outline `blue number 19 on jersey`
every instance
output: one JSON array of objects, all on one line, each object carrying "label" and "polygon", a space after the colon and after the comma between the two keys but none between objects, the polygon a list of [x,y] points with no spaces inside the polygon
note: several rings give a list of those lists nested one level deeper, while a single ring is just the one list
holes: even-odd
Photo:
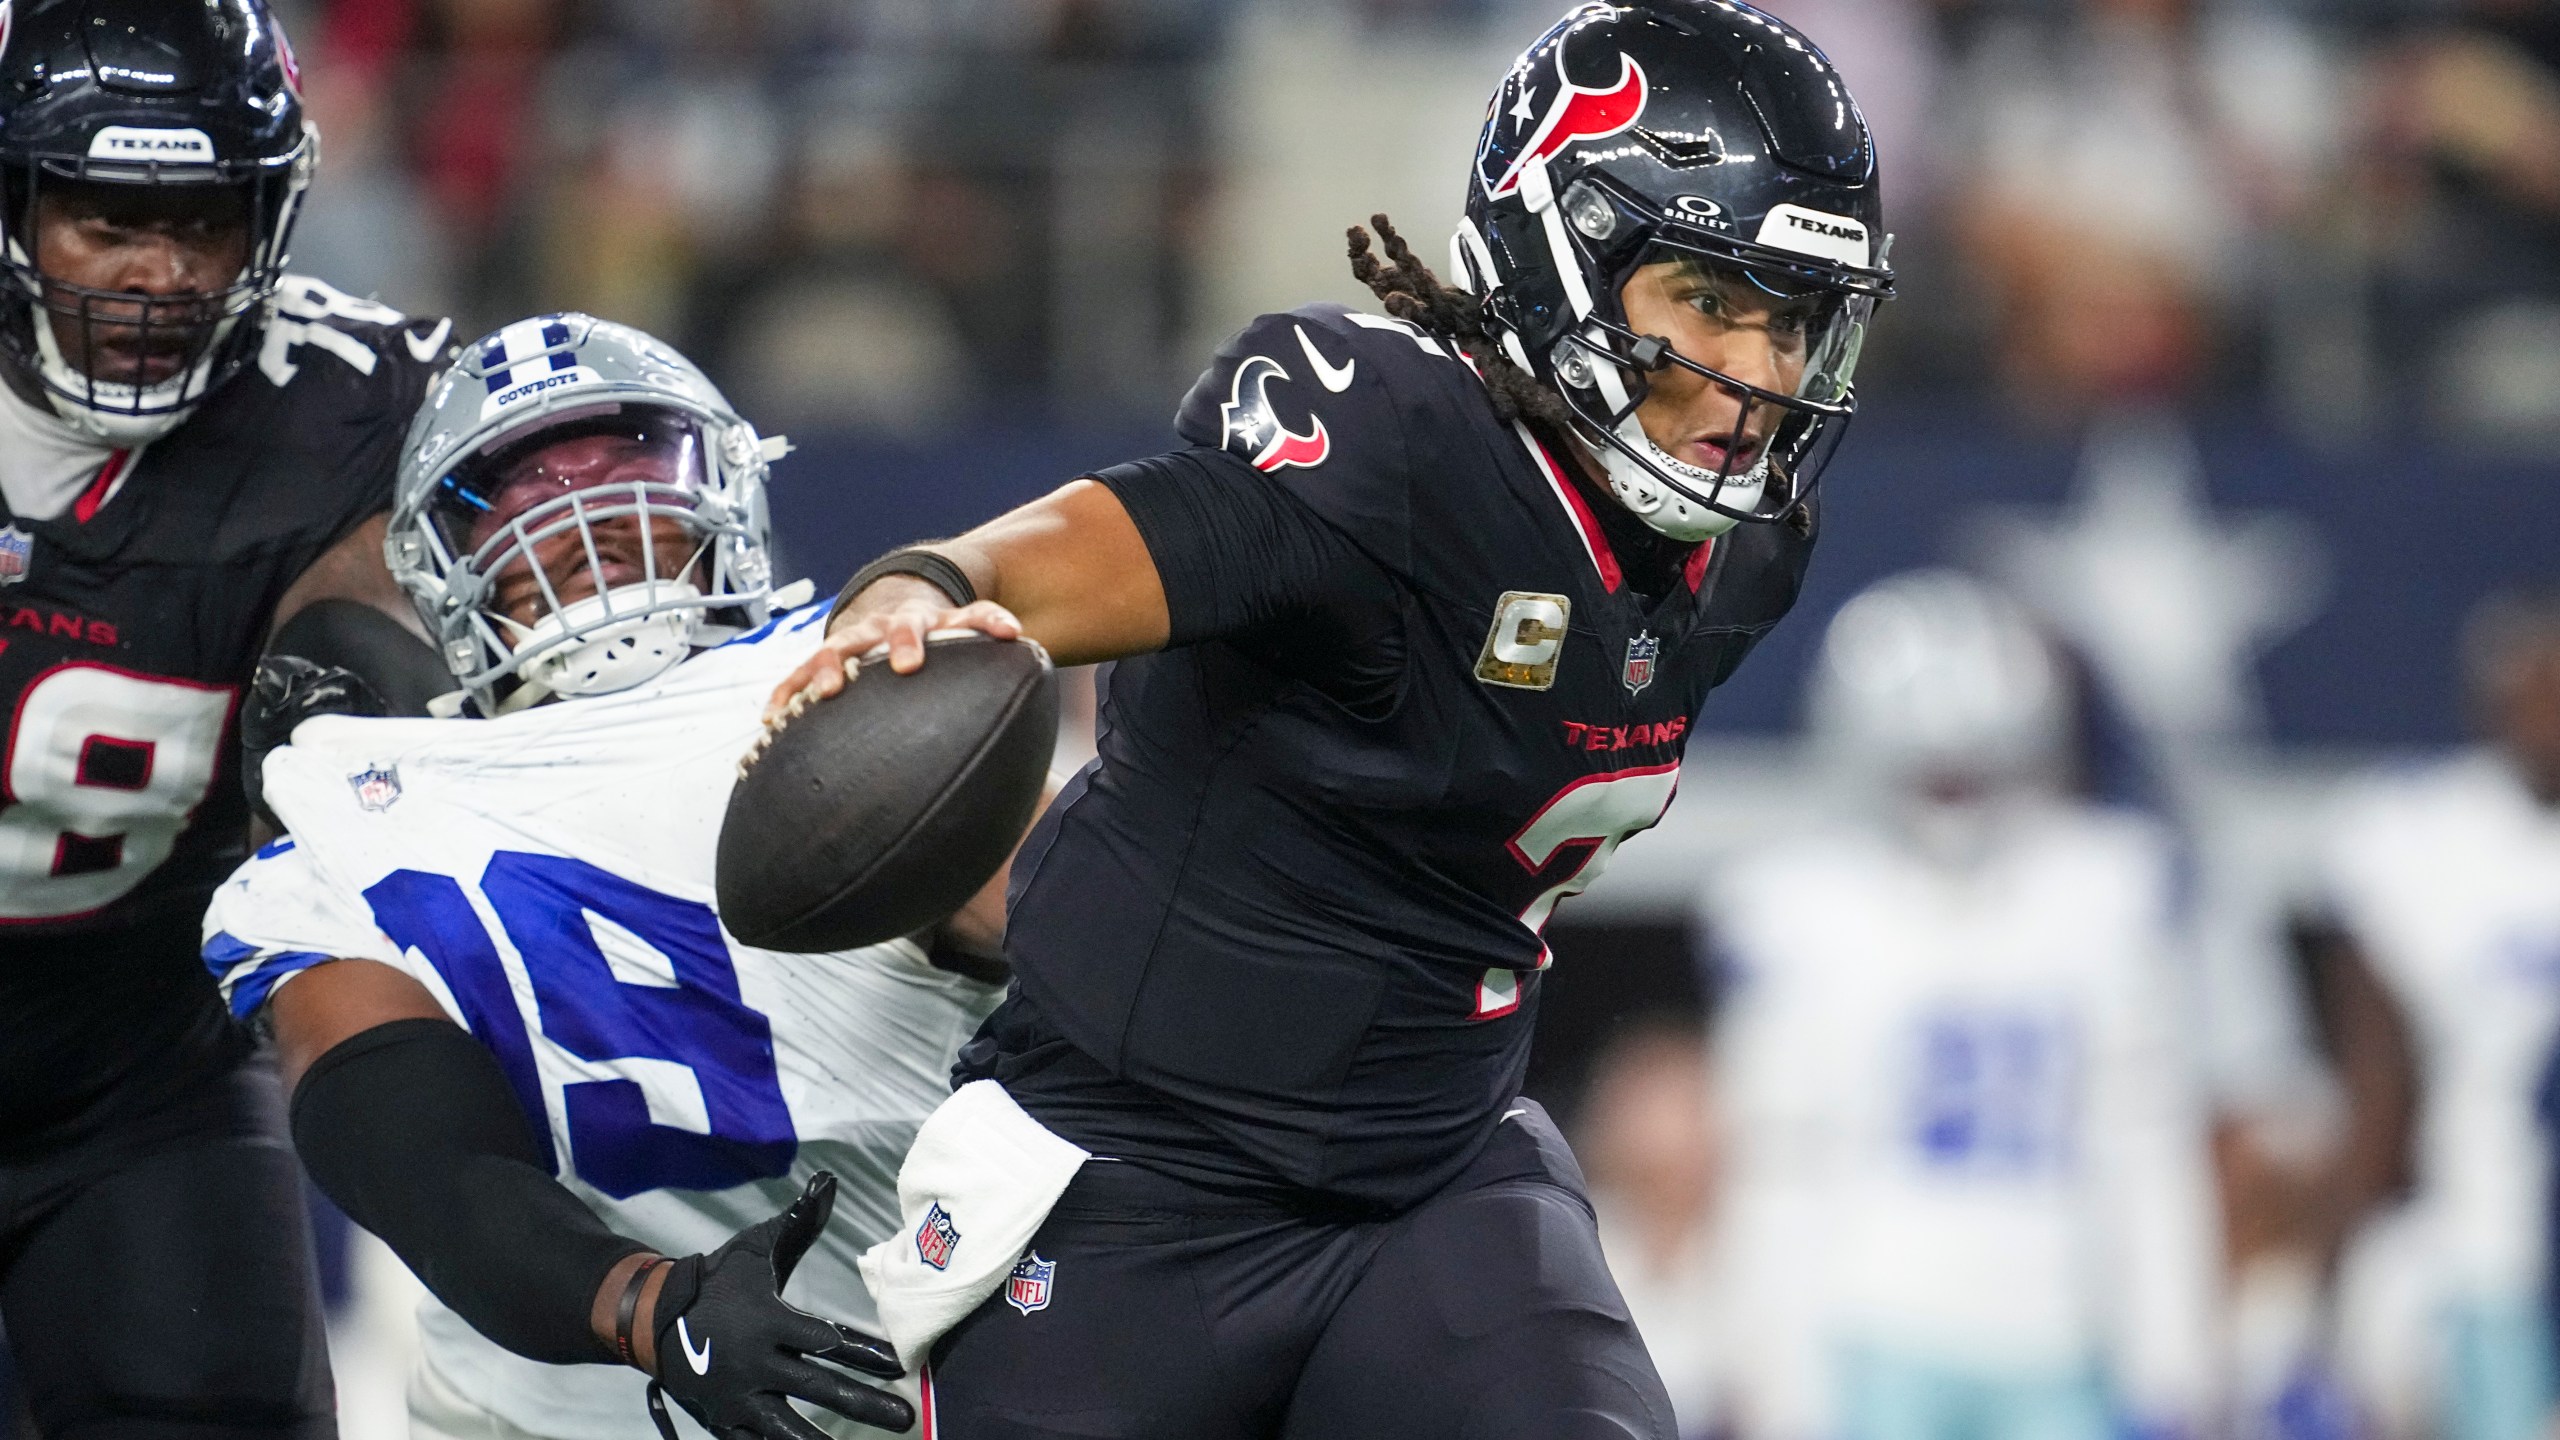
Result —
[{"label": "blue number 19 on jersey", "polygon": [[[642,1060],[684,1067],[699,1086],[709,1133],[654,1123],[637,1079],[583,1080],[564,1086],[563,1106],[574,1174],[617,1200],[660,1188],[712,1190],[786,1174],[797,1147],[766,1017],[745,1005],[718,921],[707,906],[662,895],[579,860],[502,850],[491,857],[479,885],[524,964],[533,991],[532,1028],[569,1055],[603,1069]],[[446,984],[472,1032],[494,1052],[529,1120],[538,1146],[556,1173],[566,1173],[556,1153],[527,1019],[491,936],[456,880],[443,874],[401,869],[364,892],[378,923],[397,945],[422,952]],[[627,931],[672,962],[675,985],[634,983],[616,976],[596,938],[590,915]]]}]

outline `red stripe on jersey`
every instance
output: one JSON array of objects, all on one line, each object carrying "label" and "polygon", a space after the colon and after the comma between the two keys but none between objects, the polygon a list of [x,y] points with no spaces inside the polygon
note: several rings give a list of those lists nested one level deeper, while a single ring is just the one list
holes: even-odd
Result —
[{"label": "red stripe on jersey", "polygon": [[929,1365],[919,1365],[921,1411],[920,1420],[920,1440],[938,1440],[938,1432],[933,1381]]},{"label": "red stripe on jersey", "polygon": [[75,502],[72,512],[76,522],[85,523],[93,517],[113,492],[133,453],[130,449],[117,449],[112,452],[92,482]]},{"label": "red stripe on jersey", "polygon": [[1699,543],[1685,564],[1683,573],[1689,589],[1695,594],[1700,590],[1715,548],[1715,539],[1711,537]]},{"label": "red stripe on jersey", "polygon": [[1586,549],[1607,593],[1615,594],[1622,582],[1622,571],[1596,517],[1546,449],[1524,428],[1520,428],[1521,437],[1556,495],[1566,508],[1583,539]]}]

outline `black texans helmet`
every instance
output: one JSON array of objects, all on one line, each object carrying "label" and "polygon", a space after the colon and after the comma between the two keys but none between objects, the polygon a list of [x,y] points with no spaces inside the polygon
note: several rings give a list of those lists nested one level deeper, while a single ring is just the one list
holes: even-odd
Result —
[{"label": "black texans helmet", "polygon": [[[264,0],[0,0],[0,226],[0,360],[13,387],[46,397],[66,420],[113,443],[140,443],[172,428],[251,354],[283,266],[298,203],[316,163],[317,134],[305,120],[291,49]],[[224,287],[205,294],[147,296],[44,279],[34,221],[38,197],[50,186],[65,184],[189,188],[214,201],[220,188],[237,190],[249,224],[248,261]]]},{"label": "black texans helmet", "polygon": [[[1795,29],[1737,0],[1642,0],[1585,5],[1569,13],[1516,60],[1489,106],[1451,267],[1477,296],[1508,357],[1557,390],[1604,461],[1612,494],[1656,531],[1699,540],[1745,520],[1787,519],[1805,503],[1855,407],[1851,379],[1870,313],[1892,288],[1871,136],[1840,75]],[[1668,259],[1716,286],[1738,286],[1779,309],[1797,378],[1782,391],[1719,372],[1628,324],[1620,290],[1640,267]],[[1721,469],[1691,465],[1652,443],[1635,416],[1651,377],[1677,365],[1742,398],[1741,432],[1757,407],[1775,407],[1777,423],[1762,447],[1725,443]]]}]

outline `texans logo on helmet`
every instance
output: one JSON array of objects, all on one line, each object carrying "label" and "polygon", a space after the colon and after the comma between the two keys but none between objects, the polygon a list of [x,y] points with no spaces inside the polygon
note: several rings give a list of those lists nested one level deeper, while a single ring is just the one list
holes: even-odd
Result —
[{"label": "texans logo on helmet", "polygon": [[[298,63],[290,43],[282,27],[278,25],[273,31],[277,49],[277,56],[284,83],[295,97],[300,98],[303,92]],[[0,45],[5,45],[5,25],[0,25]],[[5,12],[6,0],[0,0],[0,12]],[[5,15],[0,13],[0,19],[5,19]]]},{"label": "texans logo on helmet", "polygon": [[1525,64],[1514,70],[1496,104],[1506,96],[1516,96],[1503,111],[1510,123],[1489,124],[1477,162],[1478,178],[1489,198],[1498,199],[1513,194],[1530,164],[1552,157],[1576,141],[1608,137],[1635,126],[1646,104],[1649,82],[1635,58],[1620,52],[1618,72],[1612,84],[1599,88],[1577,85],[1566,73],[1566,40],[1585,20],[1575,19],[1559,26],[1550,40],[1530,53],[1552,53],[1556,92],[1541,110],[1539,98],[1547,83],[1534,65]]},{"label": "texans logo on helmet", "polygon": [[1225,448],[1243,457],[1258,470],[1268,472],[1290,466],[1311,467],[1322,463],[1329,455],[1330,441],[1321,417],[1311,415],[1312,432],[1300,434],[1287,429],[1269,400],[1268,387],[1273,380],[1289,381],[1288,371],[1267,356],[1248,356],[1235,370],[1229,400],[1220,407]]}]

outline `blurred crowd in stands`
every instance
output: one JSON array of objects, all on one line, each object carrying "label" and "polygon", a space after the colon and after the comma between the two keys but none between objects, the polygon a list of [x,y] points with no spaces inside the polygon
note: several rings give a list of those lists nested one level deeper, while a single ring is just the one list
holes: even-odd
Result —
[{"label": "blurred crowd in stands", "polygon": [[[416,310],[452,309],[464,331],[529,308],[579,305],[666,332],[784,418],[906,424],[986,408],[1159,404],[1187,379],[1205,281],[1232,259],[1210,225],[1232,139],[1218,122],[1221,93],[1264,35],[1238,16],[1276,9],[1400,42],[1516,45],[1559,6],[1540,0],[300,0],[304,69],[328,147],[299,256],[306,268]],[[2269,405],[2305,431],[2349,441],[2426,424],[2471,437],[2526,442],[2560,431],[2560,9],[2542,0],[1779,0],[1774,6],[1827,45],[1864,99],[1883,151],[1905,285],[1872,350],[1871,389],[1995,395],[2028,425],[2132,398]]]}]

